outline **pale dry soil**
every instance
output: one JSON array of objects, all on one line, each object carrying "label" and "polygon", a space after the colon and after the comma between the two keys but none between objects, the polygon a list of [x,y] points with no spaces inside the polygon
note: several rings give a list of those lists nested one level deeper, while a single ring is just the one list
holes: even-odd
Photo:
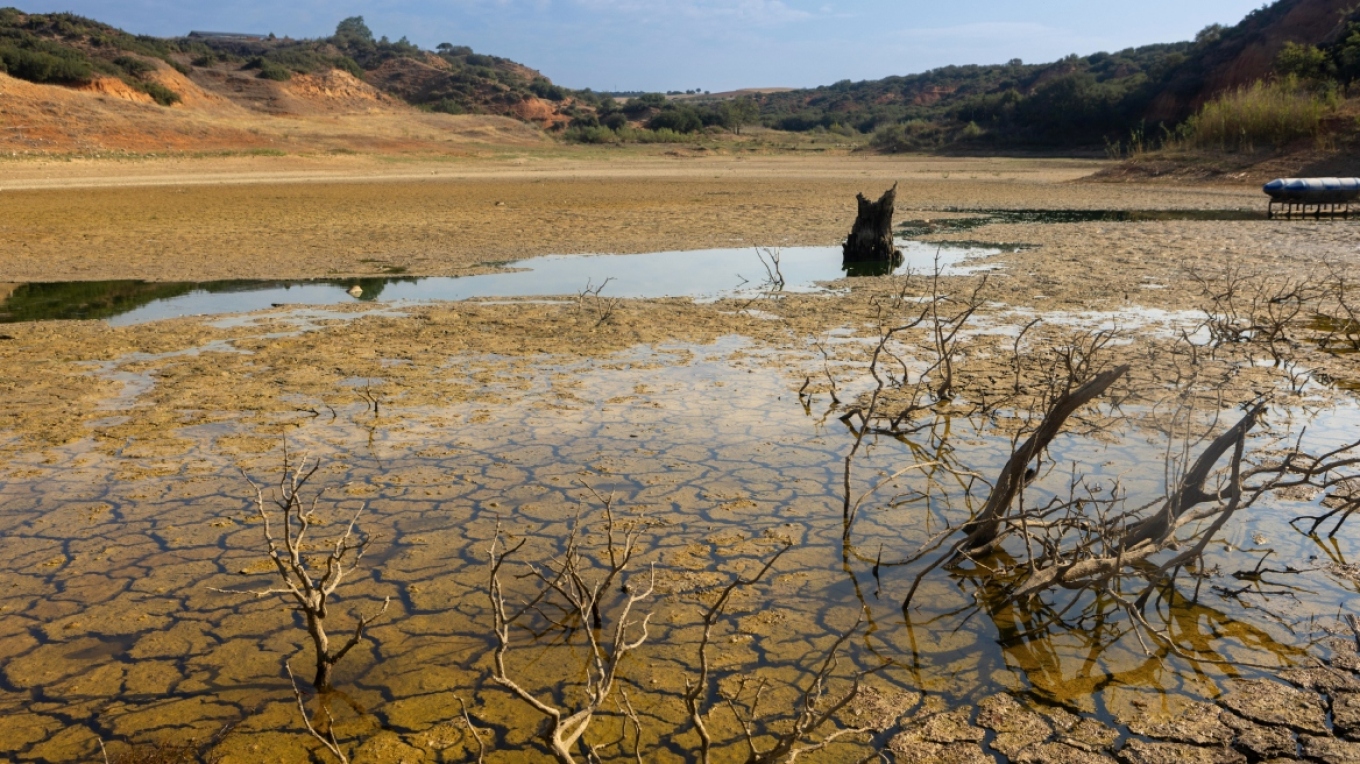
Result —
[{"label": "pale dry soil", "polygon": [[[996,632],[1019,614],[993,613],[951,632],[901,622],[899,579],[879,602],[865,564],[842,571],[837,480],[846,438],[829,406],[828,368],[847,400],[864,389],[863,362],[902,278],[844,281],[836,294],[697,304],[688,300],[516,302],[269,312],[236,320],[184,318],[116,329],[97,321],[3,326],[0,354],[0,450],[6,458],[0,495],[0,761],[77,761],[97,756],[96,735],[119,744],[207,736],[228,722],[239,726],[221,745],[228,761],[304,761],[316,746],[300,732],[281,664],[306,665],[303,637],[278,599],[235,599],[208,589],[267,586],[259,527],[237,466],[259,479],[277,478],[281,441],[328,460],[317,480],[332,491],[323,532],[366,501],[364,527],[380,539],[343,596],[340,634],[350,611],[392,597],[392,612],[341,668],[337,727],[357,761],[463,761],[476,750],[458,712],[460,698],[498,743],[488,761],[519,761],[538,720],[488,681],[484,553],[499,521],[539,555],[552,553],[592,484],[652,518],[643,556],[660,570],[653,638],[626,674],[658,761],[675,759],[694,737],[665,738],[684,723],[678,696],[694,658],[696,610],[711,586],[753,566],[787,540],[795,545],[769,584],[738,599],[714,649],[726,677],[762,666],[782,699],[863,606],[875,620],[875,637],[852,643],[853,656],[921,654],[928,670],[886,670],[850,716],[882,729],[876,740],[898,761],[1202,761],[1304,756],[1324,762],[1355,761],[1357,684],[1344,641],[1332,646],[1338,674],[1270,692],[1234,680],[1242,671],[1203,663],[1195,674],[1122,643],[1090,664],[1079,638],[997,647]],[[529,156],[462,165],[354,157],[3,165],[0,280],[290,278],[372,274],[380,263],[434,276],[467,273],[531,254],[830,244],[847,230],[856,190],[875,194],[899,180],[899,219],[938,216],[944,208],[1245,208],[1261,203],[1254,189],[1077,184],[1091,163],[1041,160],[642,157],[626,163]],[[1008,388],[1014,328],[1038,316],[1031,353],[1088,328],[1122,328],[1112,359],[1135,365],[1128,390],[1155,404],[1181,363],[1162,346],[1179,329],[1193,330],[1201,298],[1186,269],[1240,268],[1279,276],[1360,267],[1356,223],[1174,222],[984,227],[965,238],[1032,245],[941,284],[960,295],[982,283],[986,298],[961,358],[960,386],[976,397]],[[1278,626],[1330,614],[1355,589],[1324,581],[1325,600],[1278,604],[1278,620],[1259,623],[1207,606],[1189,611],[1222,638],[1221,658],[1304,664],[1308,651]],[[1203,367],[1221,379],[1225,408],[1285,382],[1285,369],[1241,364],[1252,352],[1230,349]],[[903,555],[926,537],[917,519],[887,513],[863,520],[864,545]],[[576,653],[524,646],[513,662],[527,684],[549,689]],[[1159,456],[1135,444],[1156,434],[1135,429],[1128,446],[1092,440],[1066,445],[1074,458],[1110,463]],[[995,470],[1008,437],[960,423],[957,444],[985,453],[973,467]],[[1336,379],[1360,379],[1355,360],[1302,349],[1306,364]],[[1322,411],[1346,403],[1345,392],[1316,384],[1286,403]],[[922,593],[945,607],[960,592],[943,577]],[[739,752],[739,729],[715,710],[716,735]],[[826,753],[823,762],[868,752],[854,743]],[[899,453],[887,449],[868,467],[889,470]],[[1252,529],[1238,529],[1227,546],[1249,546]],[[926,337],[912,334],[903,352],[920,352]],[[1279,519],[1257,531],[1285,535]],[[816,399],[799,408],[804,381]]]},{"label": "pale dry soil", "polygon": [[0,193],[6,213],[0,223],[0,281],[139,279],[159,281],[371,275],[396,266],[416,275],[457,275],[484,270],[488,264],[544,254],[627,253],[722,247],[833,244],[843,238],[853,217],[855,193],[876,196],[898,181],[901,214],[952,207],[1163,208],[1221,209],[1258,206],[1258,194],[1236,188],[1170,188],[1068,182],[1094,171],[1094,163],[1062,160],[909,159],[862,156],[709,156],[678,150],[675,156],[644,154],[614,160],[528,153],[498,159],[425,161],[414,158],[332,157],[251,157],[114,162],[30,160],[0,164]]}]

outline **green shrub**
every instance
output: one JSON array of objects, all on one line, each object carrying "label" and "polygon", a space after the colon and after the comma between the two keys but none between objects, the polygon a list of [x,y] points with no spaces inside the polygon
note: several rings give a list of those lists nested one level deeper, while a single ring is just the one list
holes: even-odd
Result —
[{"label": "green shrub", "polygon": [[289,81],[294,73],[286,67],[268,58],[257,56],[249,60],[245,68],[258,70],[260,78],[282,81]]},{"label": "green shrub", "polygon": [[529,89],[534,95],[549,101],[560,102],[566,100],[568,93],[564,88],[553,84],[548,80],[540,78],[535,80],[530,84]]},{"label": "green shrub", "polygon": [[595,127],[575,126],[567,129],[563,135],[563,139],[569,142],[595,144],[637,143],[642,144],[669,143],[692,143],[698,140],[698,135],[682,133],[669,129],[654,130],[625,127],[615,130],[602,126]]},{"label": "green shrub", "polygon": [[685,106],[677,107],[668,106],[649,120],[648,126],[652,131],[669,130],[679,133],[692,133],[704,128],[703,118],[693,108]]},{"label": "green shrub", "polygon": [[60,53],[10,45],[0,42],[0,71],[4,71],[14,77],[37,83],[64,84],[80,84],[90,81],[93,76],[93,68],[88,59],[73,53],[64,56]]},{"label": "green shrub", "polygon": [[1287,77],[1291,76],[1304,80],[1322,80],[1330,78],[1334,71],[1334,67],[1327,53],[1315,46],[1287,41],[1277,56],[1275,63],[1276,72]]},{"label": "green shrub", "polygon": [[466,113],[466,108],[461,104],[451,99],[445,98],[428,105],[429,110],[434,112],[454,115],[458,115]]},{"label": "green shrub", "polygon": [[334,68],[348,73],[359,79],[363,79],[365,73],[358,63],[347,56],[342,56],[332,62]]},{"label": "green shrub", "polygon": [[155,66],[141,59],[125,55],[114,58],[113,63],[129,75],[139,77],[150,72],[155,70]]},{"label": "green shrub", "polygon": [[629,128],[623,131],[628,140],[639,143],[692,143],[697,141],[698,135],[681,133],[665,128],[654,130],[641,130]]},{"label": "green shrub", "polygon": [[1179,134],[1182,144],[1193,148],[1210,149],[1232,152],[1254,152],[1260,149],[1280,149],[1304,139],[1315,138],[1321,134],[1324,120],[1336,110],[1335,96],[1320,95],[1303,87],[1296,78],[1267,83],[1261,82],[1222,95],[1207,104],[1181,127]]},{"label": "green shrub", "polygon": [[931,150],[940,147],[947,139],[947,134],[944,128],[926,120],[918,119],[900,123],[880,126],[873,134],[870,144],[873,148],[888,153]]},{"label": "green shrub", "polygon": [[150,95],[159,104],[163,106],[170,106],[181,101],[181,96],[176,92],[167,87],[155,82],[145,81],[136,81],[134,84],[137,88]]},{"label": "green shrub", "polygon": [[599,126],[578,126],[568,128],[563,137],[567,142],[589,144],[613,144],[623,142],[622,136],[617,132],[608,128]]}]

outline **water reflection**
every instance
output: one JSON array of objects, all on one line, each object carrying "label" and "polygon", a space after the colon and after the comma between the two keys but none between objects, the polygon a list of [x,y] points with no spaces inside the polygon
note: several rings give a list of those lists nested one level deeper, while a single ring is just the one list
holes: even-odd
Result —
[{"label": "water reflection", "polygon": [[[18,284],[0,304],[0,323],[62,319],[108,319],[117,326],[183,316],[257,311],[281,305],[329,305],[355,302],[453,301],[477,298],[573,297],[590,285],[608,282],[601,296],[636,298],[689,297],[702,300],[763,295],[767,272],[758,249],[737,248],[633,255],[545,256],[506,264],[513,272],[461,277],[374,277],[286,281],[227,281],[184,283],[124,281]],[[911,268],[919,271],[932,269],[937,259],[945,270],[965,260],[996,254],[999,250],[982,245],[945,245],[899,242],[905,256],[892,264],[876,263],[871,272],[848,272],[840,267],[840,247],[794,247],[777,250],[782,292],[822,292],[824,283],[849,275],[885,275]]]},{"label": "water reflection", "polygon": [[1065,224],[1095,222],[1122,223],[1177,221],[1265,221],[1269,218],[1264,210],[1198,210],[1194,209],[1172,210],[1051,210],[1039,209],[977,210],[958,208],[946,208],[943,212],[959,215],[955,217],[905,221],[899,225],[899,233],[905,236],[918,236],[927,234],[966,231],[994,224],[1010,225],[1025,224]]},{"label": "water reflection", "polygon": [[197,295],[199,304],[211,304],[218,297],[225,304],[231,304],[231,296],[255,292],[269,292],[275,295],[300,295],[305,288],[329,287],[333,290],[355,290],[352,296],[361,301],[370,302],[378,300],[389,284],[414,281],[414,279],[358,278],[290,281],[231,280],[208,282],[149,282],[130,280],[88,282],[40,282],[15,285],[0,305],[0,324],[32,321],[109,319],[136,311],[154,303],[170,301],[190,295]]},{"label": "water reflection", "polygon": [[842,269],[846,277],[875,277],[891,275],[903,264],[904,259],[900,252],[895,252],[892,258],[876,260],[852,260],[848,258],[843,258]]},{"label": "water reflection", "polygon": [[[109,738],[167,734],[208,736],[230,720],[245,722],[226,744],[251,761],[250,746],[267,744],[282,759],[307,760],[282,661],[306,662],[305,635],[275,601],[242,602],[208,591],[260,583],[260,531],[235,466],[259,477],[277,473],[280,432],[327,464],[324,477],[347,507],[364,501],[363,531],[380,539],[334,605],[340,614],[370,610],[391,595],[393,611],[337,669],[336,683],[354,704],[331,704],[340,738],[353,741],[387,729],[414,743],[438,738],[450,759],[476,748],[454,726],[460,697],[503,748],[522,744],[539,720],[508,709],[503,692],[489,685],[485,547],[500,522],[544,556],[562,550],[562,530],[576,515],[587,484],[655,524],[638,554],[663,576],[653,639],[628,668],[629,694],[643,717],[673,724],[700,630],[695,613],[717,586],[793,542],[766,585],[751,588],[731,610],[714,657],[723,678],[759,672],[785,687],[805,676],[805,664],[864,611],[870,625],[845,662],[866,669],[893,660],[876,678],[904,690],[925,689],[962,704],[999,690],[1029,690],[1056,704],[1092,709],[1113,686],[1210,696],[1237,670],[1219,660],[1288,665],[1307,649],[1309,618],[1328,616],[1355,592],[1316,569],[1289,580],[1309,594],[1278,600],[1225,598],[1186,579],[1147,609],[1149,619],[1176,639],[1179,650],[1140,642],[1104,595],[1058,604],[1006,599],[973,567],[936,571],[923,582],[922,608],[903,614],[902,594],[916,568],[899,564],[964,515],[981,487],[963,474],[995,475],[1012,446],[984,417],[940,417],[915,433],[871,436],[851,478],[855,491],[912,463],[941,465],[888,481],[880,498],[864,506],[850,547],[843,535],[845,430],[818,405],[798,400],[785,357],[774,359],[745,340],[732,338],[704,347],[642,348],[599,361],[553,364],[498,357],[459,359],[469,376],[486,380],[493,399],[418,411],[385,404],[379,417],[359,399],[332,418],[303,418],[258,427],[233,420],[178,429],[175,449],[157,452],[138,442],[107,451],[95,443],[14,458],[0,487],[0,668],[6,692],[0,695],[0,756],[42,762],[97,757],[92,729]],[[1131,465],[1156,465],[1124,477],[1131,491],[1159,491],[1161,447],[1132,426],[1105,440],[1074,436],[1054,441],[1052,460],[1115,474]],[[1318,543],[1289,530],[1283,512],[1255,514],[1208,552],[1204,571],[1250,568],[1245,537],[1260,532],[1287,560],[1320,554]],[[531,645],[526,636],[515,648],[526,660],[525,681],[553,688],[584,657],[551,638]],[[1346,532],[1324,546],[1340,559],[1353,555],[1354,535]],[[1329,423],[1335,432],[1354,426],[1353,410]],[[818,369],[818,358],[792,359]]]}]

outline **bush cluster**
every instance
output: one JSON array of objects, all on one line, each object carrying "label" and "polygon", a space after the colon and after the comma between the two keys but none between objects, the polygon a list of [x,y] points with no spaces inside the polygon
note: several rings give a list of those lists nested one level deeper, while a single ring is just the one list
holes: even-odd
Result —
[{"label": "bush cluster", "polygon": [[[571,124],[571,128],[565,136],[567,140],[592,143],[623,142],[677,142],[675,136],[694,135],[711,128],[728,129],[738,133],[742,126],[757,119],[758,107],[748,98],[713,103],[690,104],[673,102],[657,92],[635,96],[621,104],[609,97],[595,102],[595,112],[578,114]],[[635,129],[634,122],[646,129]]]},{"label": "bush cluster", "polygon": [[39,83],[64,84],[80,84],[92,80],[94,69],[88,59],[56,46],[56,50],[43,45],[26,44],[6,39],[0,39],[0,71],[17,78]]},{"label": "bush cluster", "polygon": [[1211,101],[1181,126],[1176,135],[1179,142],[1188,147],[1238,153],[1251,153],[1261,150],[1279,150],[1306,139],[1316,139],[1321,135],[1326,118],[1336,110],[1337,102],[1334,96],[1319,93],[1305,86],[1294,76],[1282,80],[1258,83],[1226,93]]},{"label": "bush cluster", "polygon": [[[89,82],[99,75],[115,77],[152,96],[157,103],[168,106],[182,99],[178,93],[148,78],[158,67],[148,59],[161,59],[183,71],[183,66],[170,57],[179,49],[166,41],[148,37],[130,35],[103,24],[71,14],[25,14],[13,8],[0,9],[0,70],[14,77],[44,84],[77,85]],[[83,43],[96,52],[93,56],[75,44]]]},{"label": "bush cluster", "polygon": [[590,144],[653,143],[692,143],[697,141],[699,136],[695,134],[680,133],[669,129],[643,129],[626,126],[614,129],[603,126],[586,127],[582,126],[568,127],[562,138],[569,142]]}]

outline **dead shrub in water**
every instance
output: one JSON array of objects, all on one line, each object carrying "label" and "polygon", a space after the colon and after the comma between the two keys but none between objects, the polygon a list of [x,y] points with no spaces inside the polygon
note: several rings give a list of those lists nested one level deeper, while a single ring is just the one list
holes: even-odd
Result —
[{"label": "dead shrub in water", "polygon": [[593,286],[593,281],[589,280],[585,288],[577,293],[577,311],[578,315],[589,309],[596,319],[595,328],[601,326],[610,320],[621,301],[621,297],[604,297],[602,293],[609,283],[616,280],[612,277],[608,277],[597,286]]},{"label": "dead shrub in water", "polygon": [[[318,492],[308,501],[301,496],[320,467],[319,460],[309,464],[306,454],[293,465],[285,448],[283,469],[278,485],[267,501],[263,488],[245,476],[255,493],[255,505],[262,524],[265,547],[281,587],[242,591],[212,589],[219,592],[258,598],[280,596],[295,603],[304,620],[304,626],[313,644],[315,673],[312,684],[318,692],[327,693],[333,690],[331,680],[334,668],[363,639],[366,629],[386,612],[390,600],[385,600],[381,609],[369,616],[356,615],[353,632],[339,648],[333,650],[325,622],[329,616],[332,598],[346,576],[362,559],[370,538],[355,539],[356,525],[363,508],[356,511],[341,534],[330,544],[317,547],[325,550],[315,563],[308,559],[308,534],[318,522],[316,514],[323,492]],[[276,538],[271,520],[271,505],[278,518],[283,538]],[[313,567],[314,563],[321,566],[319,574]]]},{"label": "dead shrub in water", "polygon": [[[1177,576],[1202,569],[1204,553],[1229,522],[1271,497],[1302,491],[1321,493],[1324,511],[1299,520],[1306,531],[1331,530],[1360,510],[1360,440],[1316,456],[1277,436],[1248,449],[1248,438],[1264,429],[1268,407],[1249,386],[1232,382],[1255,349],[1263,349],[1289,376],[1290,390],[1299,391],[1309,375],[1294,356],[1324,289],[1313,278],[1268,278],[1229,268],[1221,275],[1202,277],[1209,345],[1185,332],[1173,343],[1150,340],[1130,348],[1121,333],[1103,328],[1074,333],[1065,339],[1046,333],[1043,346],[1022,351],[1022,341],[1036,322],[1023,326],[1013,344],[1011,392],[995,371],[972,375],[961,394],[972,406],[964,415],[986,414],[993,426],[1017,427],[1007,464],[989,481],[967,466],[968,457],[949,445],[936,426],[961,412],[956,406],[944,411],[919,370],[944,355],[937,347],[917,362],[895,337],[912,331],[941,336],[929,306],[913,305],[906,288],[887,302],[883,315],[898,315],[909,305],[908,319],[896,326],[885,321],[867,369],[871,387],[843,417],[852,437],[842,479],[844,561],[872,564],[876,581],[883,570],[902,567],[914,574],[902,605],[909,618],[917,588],[935,570],[976,581],[978,603],[1007,602],[1060,624],[1071,608],[1126,612],[1136,631],[1179,649],[1167,633],[1156,632],[1142,615],[1151,598],[1173,597]],[[1135,507],[1121,481],[1092,477],[1075,464],[1065,487],[1030,486],[1044,476],[1046,450],[1061,433],[1108,440],[1130,404],[1148,408],[1148,418],[1165,436],[1166,495]],[[933,532],[918,549],[900,558],[858,551],[852,533],[857,516],[882,486],[911,481],[882,504],[885,511],[917,506],[930,513],[942,501],[968,515]],[[912,448],[908,465],[880,471],[871,486],[857,494],[852,472],[869,436],[888,436]],[[1236,420],[1225,427],[1220,421],[1234,396],[1246,399]],[[1119,355],[1146,355],[1135,374]],[[933,442],[920,445],[911,440],[923,432]],[[1241,347],[1216,359],[1216,350]]]},{"label": "dead shrub in water", "polygon": [[[749,764],[772,764],[795,761],[800,756],[825,749],[842,740],[882,732],[879,728],[838,726],[837,716],[859,696],[864,678],[887,665],[855,672],[845,689],[828,697],[841,650],[862,624],[862,618],[835,640],[806,686],[800,688],[790,713],[776,715],[773,720],[760,712],[760,703],[770,685],[764,680],[757,681],[749,699],[745,689],[753,682],[751,677],[742,676],[734,692],[725,692],[715,687],[711,677],[709,650],[718,620],[723,617],[735,590],[757,584],[771,571],[777,561],[791,546],[786,546],[767,560],[757,573],[749,578],[738,576],[720,591],[713,604],[702,613],[703,632],[697,655],[697,676],[686,678],[683,700],[693,728],[700,738],[697,762],[709,764],[714,743],[706,721],[706,699],[716,692],[740,726]],[[823,727],[833,727],[830,732],[822,733]]]},{"label": "dead shrub in water", "polygon": [[1274,493],[1305,488],[1326,492],[1342,502],[1341,521],[1356,509],[1352,491],[1360,461],[1360,440],[1317,456],[1304,453],[1297,444],[1266,447],[1253,459],[1247,457],[1247,437],[1263,421],[1268,407],[1262,402],[1248,403],[1237,423],[1215,435],[1217,416],[1207,427],[1193,425],[1200,416],[1189,395],[1183,408],[1170,416],[1167,428],[1167,494],[1159,501],[1132,507],[1119,481],[1089,480],[1075,465],[1065,493],[1054,491],[1036,501],[1026,495],[1042,454],[1077,410],[1096,401],[1130,370],[1126,365],[1094,375],[1087,382],[1057,395],[1047,406],[1039,423],[1013,453],[992,483],[982,506],[963,524],[943,530],[926,548],[899,564],[913,564],[938,551],[933,561],[918,571],[903,602],[904,611],[911,609],[914,595],[927,574],[940,567],[972,570],[983,583],[986,598],[1026,603],[1053,592],[1067,591],[1068,605],[1050,607],[1056,618],[1077,603],[1080,592],[1096,593],[1103,606],[1123,609],[1143,632],[1177,650],[1174,639],[1152,627],[1141,614],[1153,595],[1165,596],[1181,571],[1203,569],[1203,554],[1229,521]]},{"label": "dead shrub in water", "polygon": [[[507,604],[502,581],[502,568],[525,546],[526,539],[508,548],[499,525],[489,551],[489,573],[487,594],[493,615],[496,645],[491,679],[546,719],[542,738],[553,758],[561,764],[575,764],[573,749],[579,747],[588,761],[599,758],[584,736],[597,715],[613,697],[622,661],[647,641],[650,613],[637,618],[633,610],[653,595],[656,569],[652,568],[643,584],[631,577],[619,585],[624,597],[617,599],[614,583],[623,577],[631,565],[644,524],[640,519],[622,525],[615,521],[612,498],[596,497],[602,505],[604,524],[604,552],[592,561],[581,547],[585,533],[579,512],[560,556],[540,566],[525,562],[526,577],[536,580],[540,590],[525,603],[513,609]],[[526,688],[515,678],[507,660],[512,648],[512,628],[523,625],[535,615],[545,620],[548,631],[560,630],[564,645],[580,638],[586,653],[584,675],[575,703],[556,705],[542,697],[547,693]],[[640,736],[640,726],[624,691],[620,690],[627,716]]]},{"label": "dead shrub in water", "polygon": [[1327,305],[1314,317],[1314,329],[1324,333],[1319,340],[1319,347],[1330,352],[1360,352],[1360,279],[1337,264],[1329,264],[1325,283],[1327,290]]},{"label": "dead shrub in water", "polygon": [[1276,364],[1282,363],[1298,345],[1297,336],[1304,318],[1309,318],[1327,291],[1321,282],[1307,276],[1294,277],[1248,272],[1236,265],[1231,265],[1214,275],[1192,270],[1187,275],[1200,286],[1201,310],[1205,315],[1203,326],[1209,335],[1211,349],[1217,349],[1225,345],[1248,344],[1265,347]]}]

